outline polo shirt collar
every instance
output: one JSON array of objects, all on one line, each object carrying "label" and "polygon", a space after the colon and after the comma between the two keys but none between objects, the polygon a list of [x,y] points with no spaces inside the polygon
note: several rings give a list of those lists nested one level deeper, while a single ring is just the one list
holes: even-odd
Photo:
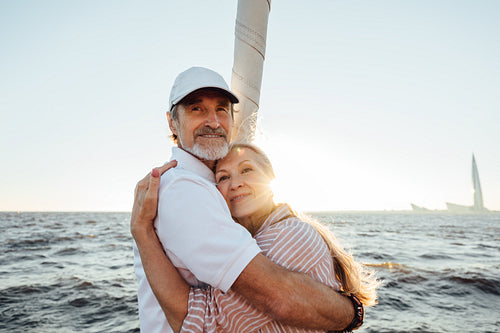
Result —
[{"label": "polo shirt collar", "polygon": [[178,147],[172,147],[172,160],[176,159],[178,163],[176,168],[180,168],[194,173],[202,177],[208,181],[215,184],[215,178],[214,174],[204,163],[194,156],[186,151]]}]

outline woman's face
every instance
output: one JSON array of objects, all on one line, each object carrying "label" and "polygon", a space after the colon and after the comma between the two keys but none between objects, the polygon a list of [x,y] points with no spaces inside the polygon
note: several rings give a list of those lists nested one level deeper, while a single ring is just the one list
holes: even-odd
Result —
[{"label": "woman's face", "polygon": [[225,199],[233,217],[237,219],[241,223],[242,218],[255,216],[259,217],[268,213],[274,205],[272,197],[271,182],[271,177],[265,172],[264,168],[258,161],[259,155],[249,148],[235,148],[230,151],[228,155],[217,163],[216,174],[217,187]]}]

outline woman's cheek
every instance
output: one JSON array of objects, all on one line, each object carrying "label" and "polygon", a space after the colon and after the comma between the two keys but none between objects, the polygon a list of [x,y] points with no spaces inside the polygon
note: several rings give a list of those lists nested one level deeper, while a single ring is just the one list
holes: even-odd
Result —
[{"label": "woman's cheek", "polygon": [[227,186],[224,184],[219,184],[221,185],[217,185],[217,188],[227,202]]}]

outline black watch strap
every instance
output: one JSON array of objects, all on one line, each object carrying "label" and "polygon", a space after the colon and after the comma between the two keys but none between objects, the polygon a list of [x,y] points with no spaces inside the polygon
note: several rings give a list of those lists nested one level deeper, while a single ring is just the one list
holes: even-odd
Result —
[{"label": "black watch strap", "polygon": [[344,330],[340,331],[341,332],[350,332],[357,329],[363,324],[364,316],[364,310],[363,305],[359,299],[354,295],[350,293],[344,292],[338,292],[344,295],[350,299],[353,305],[354,311],[354,317],[352,321]]}]

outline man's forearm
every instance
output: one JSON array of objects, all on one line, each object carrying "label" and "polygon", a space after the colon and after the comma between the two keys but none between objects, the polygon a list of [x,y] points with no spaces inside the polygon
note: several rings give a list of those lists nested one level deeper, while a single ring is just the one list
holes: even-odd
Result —
[{"label": "man's forearm", "polygon": [[254,306],[281,322],[293,326],[311,329],[336,330],[342,330],[350,324],[354,316],[353,306],[349,299],[327,286],[302,273],[289,271],[275,264],[262,255],[258,255],[244,270],[233,285],[233,289],[248,299]]},{"label": "man's forearm", "polygon": [[286,308],[281,310],[281,321],[287,324],[295,326],[313,329],[342,330],[350,324],[354,316],[354,310],[350,300],[330,287],[321,283],[302,273],[286,271],[285,275],[288,282],[286,288],[293,291],[290,298],[289,296]]}]

